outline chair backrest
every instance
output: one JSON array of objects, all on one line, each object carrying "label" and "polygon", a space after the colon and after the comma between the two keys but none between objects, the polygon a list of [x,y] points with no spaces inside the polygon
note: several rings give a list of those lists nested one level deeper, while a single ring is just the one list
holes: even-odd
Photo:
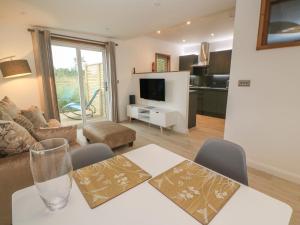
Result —
[{"label": "chair backrest", "polygon": [[199,164],[204,166],[221,174],[239,182],[243,184],[248,185],[247,167],[246,162],[246,158],[245,153],[241,146],[231,142],[225,140],[217,139],[208,139],[203,145],[197,155],[194,161]]},{"label": "chair backrest", "polygon": [[96,91],[94,92],[92,97],[86,105],[86,107],[87,109],[90,105],[91,107],[91,105],[99,92],[100,92],[100,89],[96,89],[98,90],[94,90]]},{"label": "chair backrest", "polygon": [[78,148],[78,149],[71,151],[71,160],[72,158],[73,169],[76,170],[89,165],[102,161],[109,158],[113,157],[114,155],[113,151],[107,145],[103,144],[97,144],[92,144]]}]

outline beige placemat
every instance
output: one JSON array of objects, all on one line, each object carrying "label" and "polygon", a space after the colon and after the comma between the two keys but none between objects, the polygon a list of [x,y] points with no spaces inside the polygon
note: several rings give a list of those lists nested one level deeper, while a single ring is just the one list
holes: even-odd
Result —
[{"label": "beige placemat", "polygon": [[125,157],[120,155],[104,161],[79,169],[73,172],[73,176],[81,192],[85,198],[90,207],[94,208],[108,201],[126,191],[151,178],[151,175],[146,172],[138,166]]},{"label": "beige placemat", "polygon": [[190,161],[187,160],[174,167],[154,178],[149,181],[149,183],[176,204],[201,223],[205,225],[208,224],[221,209],[240,186],[239,184],[231,180]]}]

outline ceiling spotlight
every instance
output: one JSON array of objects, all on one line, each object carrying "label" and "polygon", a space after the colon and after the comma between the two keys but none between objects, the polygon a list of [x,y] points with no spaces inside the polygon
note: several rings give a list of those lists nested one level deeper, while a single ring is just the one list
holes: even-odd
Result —
[{"label": "ceiling spotlight", "polygon": [[209,34],[213,37],[216,35],[213,33]]},{"label": "ceiling spotlight", "polygon": [[182,42],[186,42],[185,38],[184,40],[183,38]]},{"label": "ceiling spotlight", "polygon": [[159,34],[162,32],[159,30],[157,30],[156,33]]},{"label": "ceiling spotlight", "polygon": [[186,24],[189,25],[191,24],[191,21],[187,21]]}]

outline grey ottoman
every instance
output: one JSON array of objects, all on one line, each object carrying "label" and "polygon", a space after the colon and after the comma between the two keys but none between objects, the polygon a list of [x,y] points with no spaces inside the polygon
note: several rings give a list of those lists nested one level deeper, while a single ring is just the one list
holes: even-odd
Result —
[{"label": "grey ottoman", "polygon": [[83,134],[87,139],[90,143],[102,143],[107,144],[111,149],[116,148],[123,145],[127,145],[132,146],[134,141],[136,140],[136,132],[133,130],[127,127],[120,125],[120,124],[109,121],[103,121],[99,122],[93,122],[86,125],[83,129]]}]

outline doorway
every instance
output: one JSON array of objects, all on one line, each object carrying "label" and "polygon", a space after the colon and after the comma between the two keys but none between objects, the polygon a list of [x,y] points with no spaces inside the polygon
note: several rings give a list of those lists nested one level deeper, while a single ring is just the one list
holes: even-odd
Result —
[{"label": "doorway", "polygon": [[60,118],[62,125],[76,125],[83,126],[90,121],[99,121],[108,120],[109,104],[109,100],[108,79],[106,69],[106,56],[104,47],[59,41],[52,41],[52,53],[55,77],[55,81]]}]

